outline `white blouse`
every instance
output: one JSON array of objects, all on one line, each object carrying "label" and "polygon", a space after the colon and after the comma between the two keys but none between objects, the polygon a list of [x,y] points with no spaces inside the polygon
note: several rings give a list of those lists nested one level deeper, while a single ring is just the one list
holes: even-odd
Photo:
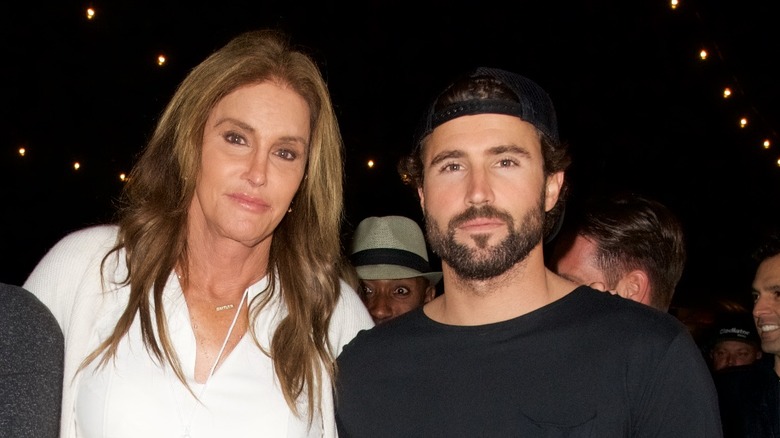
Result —
[{"label": "white blouse", "polygon": [[[196,395],[202,394],[199,404],[167,366],[163,367],[155,362],[143,346],[138,318],[134,322],[128,336],[120,343],[115,360],[100,368],[96,360],[86,368],[79,382],[75,407],[77,435],[86,438],[189,437],[194,438],[217,437],[321,437],[322,421],[317,415],[309,430],[307,416],[298,419],[289,409],[281,392],[270,358],[261,352],[247,332],[205,385],[194,381],[195,351],[195,337],[190,325],[187,306],[174,275],[164,294],[171,341],[178,355],[188,383]],[[278,317],[274,312],[279,307],[270,302],[259,316],[257,324],[261,345],[267,346]],[[265,279],[250,287],[249,300],[261,292],[268,283]],[[98,345],[98,333],[94,332],[90,344]]]}]

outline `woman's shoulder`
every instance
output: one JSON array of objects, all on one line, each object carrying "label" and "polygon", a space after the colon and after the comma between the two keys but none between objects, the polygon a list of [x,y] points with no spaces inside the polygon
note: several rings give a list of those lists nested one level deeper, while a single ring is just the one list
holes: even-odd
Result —
[{"label": "woman's shoulder", "polygon": [[354,289],[346,282],[342,280],[340,283],[340,295],[332,316],[330,324],[329,336],[336,355],[338,355],[345,344],[349,342],[359,332],[370,328],[374,326],[373,321],[365,306]]},{"label": "woman's shoulder", "polygon": [[97,258],[101,259],[115,246],[118,232],[118,227],[114,225],[97,225],[73,231],[66,235],[54,244],[47,252],[38,264],[41,265],[57,265],[62,264],[67,266],[76,264],[87,263],[91,260]]},{"label": "woman's shoulder", "polygon": [[[24,283],[23,287],[33,293],[51,309],[67,309],[68,299],[74,299],[77,290],[85,292],[84,288],[89,284],[89,290],[100,290],[100,266],[104,258],[116,243],[118,227],[111,225],[99,225],[82,229],[69,233],[55,244],[43,257],[37,264]],[[52,310],[60,321],[62,317],[56,310]]]},{"label": "woman's shoulder", "polygon": [[71,232],[64,236],[53,248],[86,247],[90,246],[111,248],[115,245],[118,233],[118,226],[111,224],[103,224],[99,225],[94,225]]}]

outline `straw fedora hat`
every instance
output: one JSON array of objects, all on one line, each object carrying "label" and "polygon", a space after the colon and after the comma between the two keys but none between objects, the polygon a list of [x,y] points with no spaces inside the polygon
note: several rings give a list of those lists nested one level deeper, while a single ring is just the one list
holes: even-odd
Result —
[{"label": "straw fedora hat", "polygon": [[431,271],[426,244],[423,233],[418,224],[412,219],[402,216],[387,216],[379,217],[374,216],[363,219],[358,225],[353,235],[350,259],[357,272],[359,278],[364,280],[397,279],[420,277],[427,278],[432,284],[436,284],[443,277],[441,272]]}]

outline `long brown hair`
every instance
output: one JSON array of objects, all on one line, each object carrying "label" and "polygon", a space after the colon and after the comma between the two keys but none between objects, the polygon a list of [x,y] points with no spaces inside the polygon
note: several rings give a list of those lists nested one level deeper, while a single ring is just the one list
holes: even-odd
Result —
[{"label": "long brown hair", "polygon": [[250,314],[250,331],[257,342],[253,323],[261,309],[278,293],[288,312],[273,334],[269,351],[286,400],[293,412],[300,415],[296,402],[303,393],[307,398],[309,422],[319,405],[323,382],[323,371],[332,381],[335,371],[328,336],[328,326],[340,292],[339,269],[341,257],[340,228],[343,218],[343,145],[327,86],[315,62],[303,49],[292,46],[287,36],[279,31],[263,30],[242,34],[214,53],[192,70],[180,85],[163,113],[151,138],[133,169],[122,195],[118,242],[104,260],[102,269],[105,275],[110,254],[125,255],[127,275],[122,284],[130,287],[129,301],[112,334],[84,361],[84,365],[101,356],[101,366],[116,355],[118,345],[138,316],[145,347],[157,360],[170,365],[179,379],[185,382],[180,362],[169,338],[162,300],[164,286],[176,266],[186,267],[188,254],[186,238],[187,216],[199,171],[204,127],[210,111],[224,97],[241,86],[272,80],[289,86],[307,101],[311,115],[311,134],[306,174],[294,199],[292,211],[287,214],[274,232],[267,269],[270,290],[252,303]]}]

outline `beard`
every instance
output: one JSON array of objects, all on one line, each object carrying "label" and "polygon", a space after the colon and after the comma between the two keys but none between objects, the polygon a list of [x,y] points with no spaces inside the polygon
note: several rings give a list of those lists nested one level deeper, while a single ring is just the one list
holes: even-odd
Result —
[{"label": "beard", "polygon": [[[523,217],[519,228],[516,228],[514,219],[509,213],[488,205],[469,208],[449,221],[446,232],[441,229],[433,218],[424,210],[426,232],[431,250],[447,263],[460,278],[467,280],[486,280],[503,274],[520,261],[526,259],[532,250],[542,241],[544,232],[544,206],[545,198],[543,193],[536,207],[528,211]],[[508,235],[496,245],[489,246],[489,234],[478,234],[471,236],[476,248],[457,242],[455,238],[457,227],[466,222],[478,218],[499,218],[507,224]]]}]

